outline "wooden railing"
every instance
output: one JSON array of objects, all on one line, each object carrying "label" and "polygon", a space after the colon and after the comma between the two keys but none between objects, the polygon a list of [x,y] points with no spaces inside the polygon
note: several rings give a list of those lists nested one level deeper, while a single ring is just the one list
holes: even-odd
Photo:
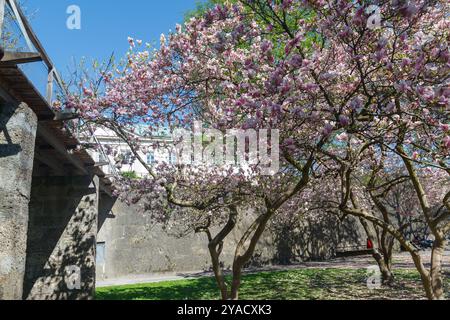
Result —
[{"label": "wooden railing", "polygon": [[63,92],[67,94],[67,90],[56,68],[33,30],[21,8],[16,4],[15,0],[0,0],[0,35],[2,30],[4,20],[6,5],[10,8],[14,18],[18,25],[27,45],[29,51],[27,52],[5,51],[0,63],[3,64],[14,64],[14,65],[33,62],[42,61],[46,66],[48,71],[46,93],[46,99],[50,106],[52,105],[54,86],[55,82]]},{"label": "wooden railing", "polygon": [[[5,49],[0,47],[0,67],[16,66],[22,64],[34,62],[43,62],[47,70],[47,81],[45,97],[49,107],[53,109],[53,104],[55,84],[59,87],[63,95],[68,96],[68,90],[66,86],[52,61],[41,43],[35,33],[24,13],[14,0],[0,0],[0,38],[2,35],[6,10],[9,9],[14,21],[16,22],[25,41],[28,51],[11,50]],[[54,110],[55,116],[54,121],[59,121],[64,122],[64,126],[82,143],[85,138],[80,136],[79,131],[79,125],[80,121],[72,121],[78,118],[78,115],[71,112],[67,113]],[[105,157],[106,153],[102,145],[93,134],[90,143],[96,145],[99,152]],[[119,175],[114,165],[110,162],[104,166],[109,166],[109,171],[114,175]]]}]

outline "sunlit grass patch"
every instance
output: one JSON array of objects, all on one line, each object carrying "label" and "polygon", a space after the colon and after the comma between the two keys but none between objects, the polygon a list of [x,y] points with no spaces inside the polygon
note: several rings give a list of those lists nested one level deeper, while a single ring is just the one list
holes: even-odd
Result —
[{"label": "sunlit grass patch", "polygon": [[[395,270],[396,282],[392,287],[386,287],[376,290],[372,290],[367,287],[367,275],[365,269],[302,269],[301,270],[274,272],[265,272],[254,274],[249,274],[243,277],[242,286],[240,292],[240,298],[244,300],[347,300],[370,299],[425,299],[424,293],[418,273],[413,270]],[[205,277],[203,278],[146,284],[101,288],[97,289],[97,299],[102,300],[216,300],[220,298],[214,278]],[[450,287],[450,278],[446,277],[447,287]]]}]

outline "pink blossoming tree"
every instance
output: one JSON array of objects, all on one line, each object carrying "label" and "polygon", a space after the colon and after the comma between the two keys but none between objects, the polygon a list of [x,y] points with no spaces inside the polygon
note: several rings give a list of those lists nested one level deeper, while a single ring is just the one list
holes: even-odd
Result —
[{"label": "pink blossoming tree", "polygon": [[[232,6],[218,6],[176,28],[176,32],[161,37],[161,48],[152,52],[144,49],[139,41],[129,38],[131,48],[126,66],[113,74],[104,74],[105,91],[99,92],[94,84],[83,84],[83,91],[68,98],[63,107],[77,110],[86,125],[102,126],[113,131],[129,145],[135,157],[149,171],[149,178],[134,184],[123,180],[120,189],[134,195],[136,203],[151,190],[159,190],[170,205],[204,212],[227,212],[228,222],[217,236],[208,235],[213,265],[217,265],[223,242],[235,225],[236,210],[254,205],[258,207],[258,217],[247,231],[237,247],[233,269],[233,282],[229,293],[220,269],[213,268],[223,297],[237,299],[242,269],[252,256],[256,246],[269,221],[291,201],[302,194],[316,170],[328,171],[321,167],[347,151],[345,142],[354,137],[364,146],[375,148],[375,159],[382,154],[376,150],[385,149],[402,164],[413,186],[425,217],[436,240],[431,273],[419,269],[429,298],[441,298],[442,278],[440,274],[439,263],[449,230],[449,191],[441,200],[445,210],[432,217],[429,198],[418,173],[422,168],[432,168],[449,174],[448,157],[450,146],[448,116],[449,94],[448,4],[444,1],[419,1],[407,3],[400,1],[379,1],[375,11],[363,1],[243,0]],[[219,166],[212,170],[181,166],[155,168],[146,164],[139,154],[140,144],[132,128],[137,124],[146,124],[151,131],[165,126],[190,128],[195,120],[201,120],[208,127],[224,132],[230,129],[280,130],[280,173],[269,177],[259,175],[261,164],[253,164],[248,172],[228,172]],[[399,240],[396,230],[383,220],[366,214],[351,204],[352,184],[347,184],[339,209],[372,222]],[[349,170],[364,169],[358,161],[349,163]],[[197,229],[208,233],[208,218],[207,224]]]}]

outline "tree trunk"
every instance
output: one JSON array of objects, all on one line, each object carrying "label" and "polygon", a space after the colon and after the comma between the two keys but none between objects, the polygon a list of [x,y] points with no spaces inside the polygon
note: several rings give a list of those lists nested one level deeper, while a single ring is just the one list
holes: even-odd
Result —
[{"label": "tree trunk", "polygon": [[231,204],[229,207],[230,210],[227,224],[223,228],[217,235],[217,236],[213,238],[209,229],[211,222],[209,220],[207,226],[197,228],[196,232],[202,231],[206,233],[209,242],[208,247],[210,253],[214,275],[219,288],[221,293],[222,300],[228,300],[228,287],[225,281],[222,268],[220,264],[220,257],[223,249],[224,241],[228,235],[232,232],[236,224],[238,213],[237,207]]},{"label": "tree trunk", "polygon": [[394,276],[389,265],[389,264],[386,263],[384,258],[383,255],[378,252],[378,250],[374,249],[372,254],[378,265],[381,273],[382,275],[382,284],[385,285],[392,285],[394,281]]},{"label": "tree trunk", "polygon": [[[266,227],[269,220],[273,215],[275,211],[268,211],[266,214],[259,216],[251,226],[245,232],[236,248],[235,257],[233,265],[233,274],[232,285],[230,295],[230,300],[239,300],[239,291],[241,283],[242,271],[243,267],[249,262],[254,253],[256,246],[260,239]],[[250,242],[247,248],[243,254],[240,253],[244,246],[246,242],[250,237]]]},{"label": "tree trunk", "polygon": [[224,278],[221,266],[220,265],[220,258],[219,260],[220,255],[216,250],[214,244],[210,244],[209,247],[210,254],[212,263],[212,266],[216,281],[221,293],[221,296],[222,300],[228,300],[228,289],[226,284]]},{"label": "tree trunk", "polygon": [[442,275],[442,260],[446,245],[446,241],[436,240],[433,245],[432,255],[431,260],[431,271],[430,275],[431,279],[431,286],[433,291],[433,295],[434,295],[433,299],[438,300],[442,300],[445,298],[444,289],[444,285]]},{"label": "tree trunk", "polygon": [[230,296],[230,300],[239,300],[239,291],[241,284],[242,273],[243,265],[240,263],[234,263],[233,268],[233,276],[231,289]]},{"label": "tree trunk", "polygon": [[[379,249],[379,244],[376,236],[372,231],[368,222],[364,219],[360,218],[360,221],[363,226],[367,236],[371,241],[373,245],[372,255],[378,266],[380,270],[382,277],[382,285],[392,285],[394,281],[394,276],[390,268],[390,264],[386,263],[391,258],[385,256],[386,252],[381,253]],[[385,249],[381,251],[386,251]]]},{"label": "tree trunk", "polygon": [[[434,281],[435,285],[433,288],[433,281],[429,270],[425,268],[419,251],[407,240],[403,236],[397,229],[392,226],[369,215],[362,211],[347,209],[349,208],[345,208],[344,212],[358,217],[361,219],[365,219],[385,229],[395,237],[405,249],[409,252],[420,275],[424,289],[425,289],[426,295],[429,300],[434,300],[443,298],[439,291],[442,283],[441,264],[443,251],[446,245],[446,241],[442,240],[435,243],[433,248],[432,261],[433,265],[432,269],[434,272]],[[437,290],[435,295],[435,287]]]},{"label": "tree trunk", "polygon": [[425,268],[422,262],[420,254],[416,251],[410,251],[410,253],[412,257],[416,267],[421,277],[422,283],[426,293],[428,299],[430,300],[434,300],[434,294],[433,290],[429,271]]},{"label": "tree trunk", "polygon": [[380,271],[382,272],[383,280],[383,284],[387,285],[391,285],[393,284],[395,279],[394,275],[392,271],[392,259],[394,242],[394,238],[386,235],[382,237],[381,249],[382,255],[383,262],[382,260],[382,265],[380,265]]}]

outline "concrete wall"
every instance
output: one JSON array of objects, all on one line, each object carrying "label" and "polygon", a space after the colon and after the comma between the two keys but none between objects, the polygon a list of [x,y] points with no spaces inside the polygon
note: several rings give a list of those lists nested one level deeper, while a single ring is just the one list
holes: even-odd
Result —
[{"label": "concrete wall", "polygon": [[[94,296],[95,284],[95,248],[97,229],[98,200],[97,188],[90,177],[36,177],[33,179],[29,217],[26,274],[24,288],[24,299],[54,300],[59,299],[90,299]],[[71,273],[76,272],[78,268],[81,273],[79,278]],[[78,278],[80,282],[78,287],[77,283]]]},{"label": "concrete wall", "polygon": [[[134,208],[117,201],[106,219],[105,212],[99,217],[103,222],[97,240],[102,251],[97,262],[97,280],[113,279],[130,275],[142,275],[156,273],[197,271],[210,270],[210,258],[207,249],[207,240],[204,234],[190,234],[184,237],[177,236],[177,230],[165,230],[162,225],[153,223],[147,215],[140,213]],[[292,224],[283,229],[279,223],[273,223],[267,230],[259,243],[255,254],[250,264],[254,266],[263,266],[273,264],[287,264],[307,260],[321,260],[329,258],[335,255],[337,247],[347,242],[365,245],[366,238],[357,221],[349,220],[343,223],[333,217],[327,217],[320,220],[303,220],[297,223],[296,227],[292,228]],[[243,230],[242,225],[247,226],[253,221],[252,216],[248,216],[226,242],[223,251],[224,268],[231,268],[234,255],[235,244],[239,241]]]},{"label": "concrete wall", "polygon": [[364,229],[357,219],[350,216],[343,221],[339,220],[336,216],[326,214],[308,216],[292,221],[285,221],[271,225],[270,231],[274,236],[276,248],[276,253],[274,260],[280,264],[289,264],[312,260],[317,261],[330,259],[336,256],[337,252],[343,252],[360,250],[366,247],[366,235]]},{"label": "concrete wall", "polygon": [[25,268],[25,256],[27,240],[28,209],[30,198],[31,183],[33,166],[34,149],[37,125],[37,118],[33,111],[24,104],[17,105],[1,103],[0,108],[0,299],[22,299],[22,286]]},{"label": "concrete wall", "polygon": [[104,242],[105,246],[104,261],[97,261],[97,275],[98,279],[114,278],[131,274],[146,274],[158,272],[201,270],[208,267],[209,263],[207,254],[206,239],[203,235],[191,235],[186,238],[179,238],[170,235],[163,230],[161,225],[154,225],[148,217],[139,213],[133,208],[118,201],[114,206],[108,218],[101,228],[97,239],[98,243]]}]

